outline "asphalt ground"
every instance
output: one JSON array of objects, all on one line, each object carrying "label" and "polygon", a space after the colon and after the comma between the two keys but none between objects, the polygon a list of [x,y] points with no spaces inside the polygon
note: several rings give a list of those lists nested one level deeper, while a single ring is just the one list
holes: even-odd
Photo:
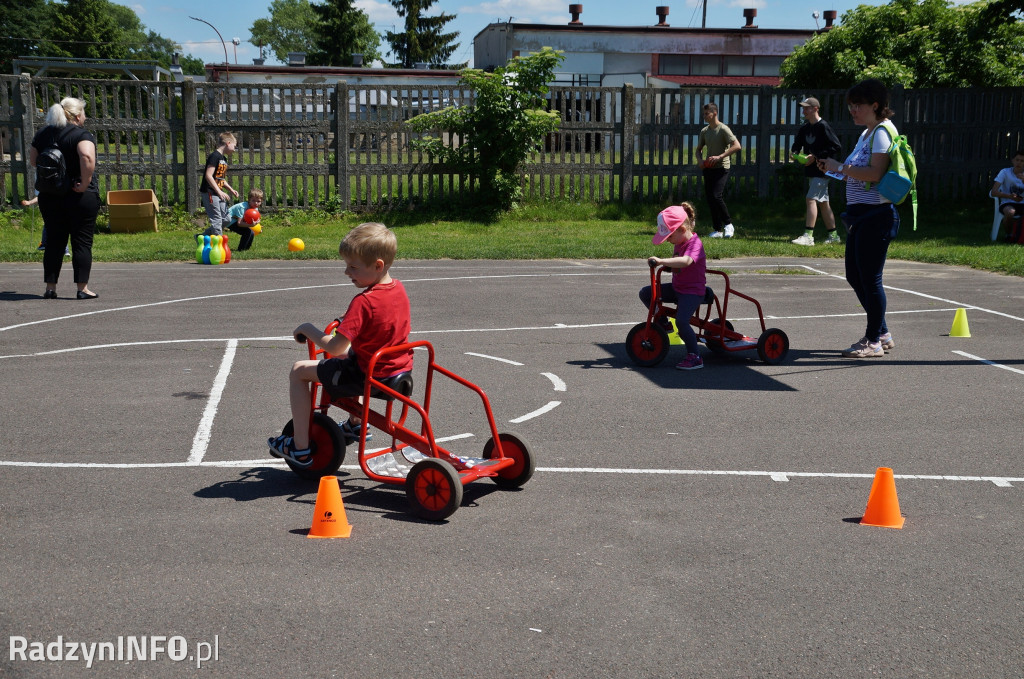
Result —
[{"label": "asphalt ground", "polygon": [[[0,458],[0,639],[7,640],[0,675],[15,677],[119,676],[516,677],[863,677],[1024,676],[1022,445],[1024,280],[965,269],[894,261],[888,264],[889,322],[898,346],[883,359],[843,359],[837,351],[861,337],[865,318],[835,259],[713,261],[731,272],[735,289],[755,297],[792,344],[786,362],[765,366],[753,354],[709,355],[703,371],[676,372],[680,346],[658,367],[638,369],[625,355],[625,334],[645,316],[636,294],[649,275],[643,261],[398,261],[392,272],[405,283],[413,306],[413,339],[433,342],[439,363],[486,389],[500,430],[516,431],[532,444],[538,472],[522,489],[506,492],[485,479],[466,486],[463,505],[445,522],[427,523],[412,516],[402,487],[371,483],[356,466],[352,448],[339,477],[351,538],[307,540],[318,489],[269,456],[264,442],[289,419],[285,375],[304,350],[289,335],[301,321],[324,323],[342,313],[355,291],[336,262],[239,262],[222,266],[97,264],[90,284],[101,298],[77,302],[68,266],[56,301],[42,300],[41,265],[0,264],[0,408],[6,440]],[[479,404],[455,387],[436,394],[431,423],[456,453],[478,456],[488,435]],[[892,467],[905,526],[899,530],[859,525],[878,467]],[[727,317],[744,333],[759,333],[753,308],[734,298]],[[68,658],[70,644],[105,644],[106,658]],[[966,308],[971,338],[949,336],[956,308]],[[129,646],[145,642],[147,657],[126,659]]]}]

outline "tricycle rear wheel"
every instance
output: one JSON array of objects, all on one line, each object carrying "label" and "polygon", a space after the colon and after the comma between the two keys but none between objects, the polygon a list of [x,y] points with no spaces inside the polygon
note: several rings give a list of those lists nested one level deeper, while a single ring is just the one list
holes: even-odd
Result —
[{"label": "tricycle rear wheel", "polygon": [[626,345],[627,354],[634,363],[642,367],[649,367],[659,364],[667,356],[670,346],[670,341],[667,333],[661,326],[654,324],[640,323],[631,329],[627,336]]},{"label": "tricycle rear wheel", "polygon": [[444,460],[431,458],[419,461],[410,471],[406,480],[406,493],[415,513],[422,518],[431,521],[439,521],[445,519],[455,512],[461,504],[463,496],[463,487],[458,473],[453,466]]},{"label": "tricycle rear wheel", "polygon": [[[722,321],[718,317],[705,324],[704,332],[705,342],[706,346],[714,353],[723,353],[727,352],[722,341],[719,336],[712,337],[707,336],[707,326],[714,326],[716,330],[721,327]],[[734,331],[734,326],[730,321],[726,320],[724,325],[726,330],[730,331]],[[718,332],[720,336],[724,336],[724,332]]]},{"label": "tricycle rear wheel", "polygon": [[789,348],[789,342],[788,337],[782,330],[775,328],[770,328],[761,334],[758,340],[757,349],[758,354],[762,361],[769,364],[773,364],[778,363],[785,359]]},{"label": "tricycle rear wheel", "polygon": [[[510,433],[499,433],[498,436],[501,443],[501,449],[504,456],[515,460],[514,464],[499,471],[497,476],[492,479],[501,488],[514,488],[522,486],[531,478],[535,470],[535,461],[530,451],[529,446],[519,435]],[[497,448],[493,438],[488,440],[483,450],[483,457],[488,460],[497,457]]]}]

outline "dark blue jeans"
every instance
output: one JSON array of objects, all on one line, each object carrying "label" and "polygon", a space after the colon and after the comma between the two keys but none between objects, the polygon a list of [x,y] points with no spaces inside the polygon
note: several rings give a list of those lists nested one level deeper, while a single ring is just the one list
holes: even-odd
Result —
[{"label": "dark blue jeans", "polygon": [[[687,348],[688,353],[698,353],[699,344],[690,322],[690,318],[703,301],[705,295],[678,294],[670,283],[660,283],[660,290],[661,298],[664,303],[676,304],[676,325],[680,336]],[[645,286],[639,291],[639,296],[645,307],[650,308],[652,286]]]},{"label": "dark blue jeans", "polygon": [[846,279],[856,294],[867,315],[865,337],[872,342],[878,342],[880,335],[888,332],[885,316],[887,301],[882,279],[889,244],[898,232],[901,221],[894,205],[850,204],[842,217],[848,231],[845,255]]}]

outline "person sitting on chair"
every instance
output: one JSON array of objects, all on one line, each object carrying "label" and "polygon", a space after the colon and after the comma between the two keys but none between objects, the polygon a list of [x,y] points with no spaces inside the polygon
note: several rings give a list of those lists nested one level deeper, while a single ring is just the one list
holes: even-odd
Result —
[{"label": "person sitting on chair", "polygon": [[1000,200],[999,210],[1003,215],[1002,227],[1009,233],[1013,219],[1024,217],[1024,149],[1019,149],[1014,154],[1011,160],[1012,166],[1002,169],[996,176],[990,193],[992,197]]}]

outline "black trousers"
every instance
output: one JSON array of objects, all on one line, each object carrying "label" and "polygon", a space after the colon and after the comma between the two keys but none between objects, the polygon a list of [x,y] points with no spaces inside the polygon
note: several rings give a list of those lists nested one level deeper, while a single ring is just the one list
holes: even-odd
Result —
[{"label": "black trousers", "polygon": [[45,283],[56,284],[62,267],[65,249],[70,241],[74,281],[80,284],[88,284],[91,271],[93,242],[97,215],[100,207],[100,198],[97,192],[87,191],[83,193],[70,192],[63,196],[40,195],[39,207],[46,230],[45,250],[43,260]]},{"label": "black trousers", "polygon": [[715,231],[720,231],[732,221],[723,196],[729,174],[729,170],[722,168],[708,168],[702,170],[706,200],[710,209],[713,227]]},{"label": "black trousers", "polygon": [[250,248],[254,240],[254,233],[251,228],[240,226],[236,224],[232,224],[228,226],[229,230],[240,235],[240,242],[236,249],[239,251],[244,251]]}]

